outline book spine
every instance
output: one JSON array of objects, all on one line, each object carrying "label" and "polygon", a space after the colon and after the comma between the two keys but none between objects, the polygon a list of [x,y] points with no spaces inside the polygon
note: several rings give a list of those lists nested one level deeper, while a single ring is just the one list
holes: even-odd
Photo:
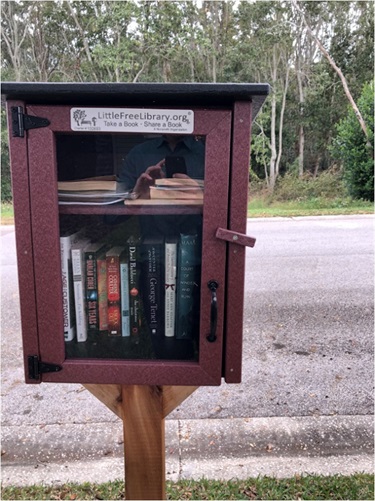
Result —
[{"label": "book spine", "polygon": [[88,331],[93,331],[99,329],[99,321],[98,300],[97,277],[97,265],[96,254],[92,252],[85,253],[85,265],[86,303],[86,307],[87,321]]},{"label": "book spine", "polygon": [[130,322],[129,299],[129,267],[128,262],[120,262],[121,291],[121,308],[122,330],[122,336],[126,337],[130,336]]},{"label": "book spine", "polygon": [[165,245],[165,337],[173,337],[175,334],[175,320],[176,298],[176,271],[177,249],[177,243],[167,241]]},{"label": "book spine", "polygon": [[120,288],[121,281],[120,274],[120,264],[118,255],[111,256],[107,256],[107,283],[108,305],[108,334],[111,336],[121,336],[121,308],[120,301],[121,297]]},{"label": "book spine", "polygon": [[139,243],[130,243],[128,249],[129,275],[129,290],[130,330],[131,336],[140,336],[141,316],[140,285],[140,260]]},{"label": "book spine", "polygon": [[151,333],[153,336],[161,335],[164,329],[164,268],[163,263],[164,259],[163,252],[163,243],[156,242],[142,243],[142,294],[145,317]]},{"label": "book spine", "polygon": [[97,260],[97,266],[98,288],[98,304],[99,326],[99,331],[107,331],[108,327],[108,323],[107,284],[107,264],[105,256],[100,256]]},{"label": "book spine", "polygon": [[75,313],[76,319],[77,342],[83,342],[87,340],[87,327],[86,322],[85,299],[85,293],[83,272],[84,268],[83,255],[82,249],[72,249],[71,253],[72,259],[73,284],[74,290]]},{"label": "book spine", "polygon": [[185,235],[180,235],[178,258],[177,281],[176,337],[176,339],[192,339],[198,326],[199,316],[200,268],[201,256],[198,235]]},{"label": "book spine", "polygon": [[61,266],[63,309],[64,335],[65,341],[72,341],[75,336],[75,320],[74,305],[73,284],[73,280],[71,258],[71,248],[73,237],[72,235],[68,236],[60,237]]}]

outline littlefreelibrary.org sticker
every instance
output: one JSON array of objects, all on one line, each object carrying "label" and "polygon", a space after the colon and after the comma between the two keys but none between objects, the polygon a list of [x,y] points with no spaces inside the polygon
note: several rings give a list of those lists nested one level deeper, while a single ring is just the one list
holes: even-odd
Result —
[{"label": "littlefreelibrary.org sticker", "polygon": [[165,133],[188,134],[193,132],[194,128],[194,112],[190,110],[146,109],[103,108],[95,108],[77,107],[71,109],[71,129],[75,131],[92,131],[115,132],[161,133]]}]

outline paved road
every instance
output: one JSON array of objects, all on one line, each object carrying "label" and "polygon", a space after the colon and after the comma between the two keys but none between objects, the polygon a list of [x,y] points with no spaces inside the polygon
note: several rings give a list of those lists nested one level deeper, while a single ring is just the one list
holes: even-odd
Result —
[{"label": "paved road", "polygon": [[[243,377],[242,384],[200,388],[168,417],[171,427],[180,420],[211,419],[229,424],[228,419],[242,420],[250,418],[301,418],[327,417],[370,416],[373,411],[373,376],[374,218],[370,216],[258,219],[248,220],[248,234],[257,237],[257,245],[247,253]],[[13,459],[29,453],[31,430],[48,428],[52,436],[53,426],[59,425],[59,436],[54,451],[71,450],[72,428],[82,437],[82,424],[90,423],[90,430],[111,430],[112,441],[114,431],[121,454],[121,429],[115,416],[79,385],[67,384],[24,385],[21,361],[21,345],[16,265],[13,227],[1,227],[2,373],[2,422],[7,444],[18,434],[18,447]],[[44,433],[48,448],[48,433]],[[9,449],[3,459],[9,457]]]}]

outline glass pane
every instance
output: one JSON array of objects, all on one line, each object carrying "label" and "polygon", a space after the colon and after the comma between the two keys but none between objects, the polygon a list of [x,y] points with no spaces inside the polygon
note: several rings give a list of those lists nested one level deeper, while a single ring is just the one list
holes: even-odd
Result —
[{"label": "glass pane", "polygon": [[[198,360],[201,255],[202,241],[202,220],[205,145],[203,137],[185,136],[143,136],[142,135],[56,135],[56,149],[59,186],[61,252],[63,288],[64,334],[67,358],[157,359],[164,360]],[[75,187],[74,183],[62,184],[64,182],[102,176],[115,176],[118,183],[111,191],[85,190],[94,187],[87,182]]]}]

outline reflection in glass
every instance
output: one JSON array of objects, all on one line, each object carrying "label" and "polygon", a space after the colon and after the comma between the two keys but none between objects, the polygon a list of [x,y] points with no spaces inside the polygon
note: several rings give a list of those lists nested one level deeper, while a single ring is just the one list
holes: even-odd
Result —
[{"label": "reflection in glass", "polygon": [[201,252],[202,246],[202,213],[174,211],[173,199],[188,206],[192,199],[203,205],[204,175],[204,139],[191,136],[159,136],[145,137],[138,135],[57,135],[56,139],[57,173],[59,182],[115,175],[124,190],[137,197],[138,202],[155,200],[158,205],[168,204],[168,210],[157,214],[128,210],[123,201],[113,204],[104,212],[96,208],[101,206],[88,203],[89,210],[82,211],[82,206],[73,205],[60,213],[61,254],[63,275],[64,331],[67,358],[153,359],[168,360],[198,360],[199,340]]}]

